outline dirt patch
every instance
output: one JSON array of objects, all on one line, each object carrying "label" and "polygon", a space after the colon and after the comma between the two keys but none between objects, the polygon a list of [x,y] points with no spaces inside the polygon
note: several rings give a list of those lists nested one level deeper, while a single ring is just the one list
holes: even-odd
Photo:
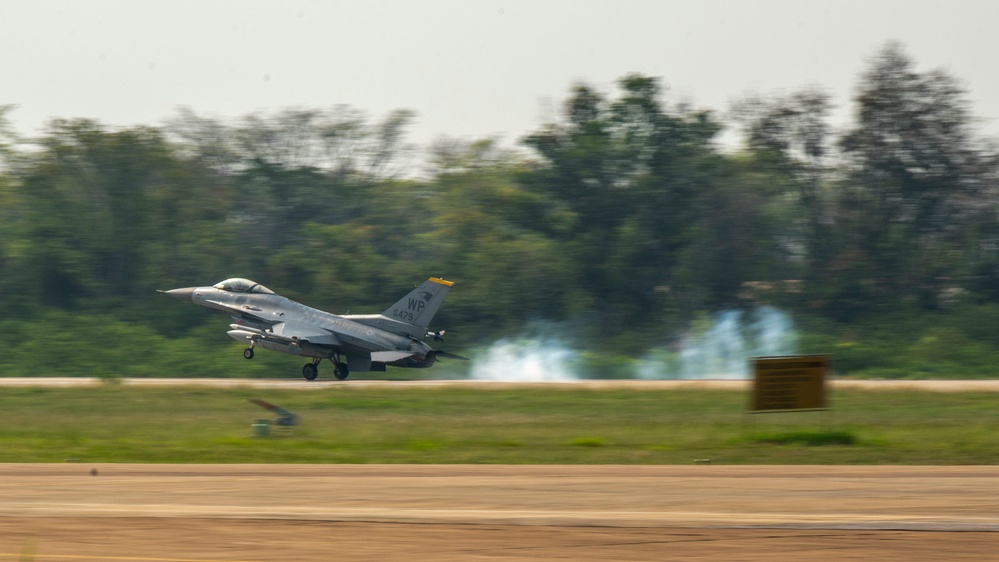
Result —
[{"label": "dirt patch", "polygon": [[550,526],[419,524],[153,518],[0,518],[0,542],[5,550],[0,556],[40,562],[50,560],[86,560],[206,562],[274,561],[279,560],[314,561],[344,560],[361,561],[409,560],[467,561],[472,560],[517,561],[539,560],[628,561],[695,560],[710,561],[768,561],[784,559],[803,561],[853,560],[900,560],[921,561],[993,559],[997,536],[987,532],[950,533],[946,532],[750,529],[570,527]]},{"label": "dirt patch", "polygon": [[36,465],[0,464],[0,559],[65,560],[255,561],[260,560],[652,560],[675,559],[716,560],[828,559],[989,560],[999,539],[999,469],[992,467],[602,466],[224,465]]}]

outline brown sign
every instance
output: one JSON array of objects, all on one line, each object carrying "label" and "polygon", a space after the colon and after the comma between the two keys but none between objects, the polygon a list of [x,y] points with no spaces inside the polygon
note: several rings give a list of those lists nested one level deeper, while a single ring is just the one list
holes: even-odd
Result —
[{"label": "brown sign", "polygon": [[810,356],[762,357],[752,359],[754,379],[750,412],[766,412],[796,410],[819,410],[827,408],[825,380],[829,364],[829,356]]}]

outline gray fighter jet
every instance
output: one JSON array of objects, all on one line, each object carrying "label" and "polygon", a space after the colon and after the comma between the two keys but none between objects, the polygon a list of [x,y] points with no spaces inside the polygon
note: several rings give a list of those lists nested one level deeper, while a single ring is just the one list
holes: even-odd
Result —
[{"label": "gray fighter jet", "polygon": [[307,380],[317,379],[319,363],[325,358],[333,362],[335,378],[342,380],[351,372],[385,371],[387,365],[399,367],[422,368],[431,367],[439,358],[468,359],[460,356],[433,349],[422,340],[427,337],[443,342],[444,331],[428,331],[429,324],[454,283],[438,278],[430,278],[382,313],[370,315],[338,315],[311,308],[276,294],[264,286],[244,278],[231,278],[209,287],[180,288],[161,292],[176,298],[229,313],[234,322],[227,335],[250,346],[243,351],[245,359],[253,359],[255,347],[313,358],[301,371]]}]

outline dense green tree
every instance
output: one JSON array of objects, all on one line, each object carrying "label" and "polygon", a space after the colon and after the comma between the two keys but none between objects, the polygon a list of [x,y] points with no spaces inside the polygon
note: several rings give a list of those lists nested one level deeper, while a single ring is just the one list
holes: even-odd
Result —
[{"label": "dense green tree", "polygon": [[[16,138],[7,116],[14,108],[14,106],[0,106],[0,295],[11,294],[13,290],[15,273],[12,263],[14,256],[19,250],[19,227],[18,214],[23,207],[19,202],[15,176],[7,171],[8,160],[14,152]],[[0,313],[12,306],[11,299],[0,298]]]},{"label": "dense green tree", "polygon": [[532,319],[562,319],[579,296],[573,281],[576,265],[558,240],[537,231],[547,231],[550,207],[544,197],[526,190],[517,181],[525,166],[521,156],[512,151],[500,149],[493,140],[467,142],[454,139],[443,139],[432,147],[433,181],[423,187],[424,200],[432,204],[424,216],[428,219],[418,240],[431,257],[429,261],[460,283],[461,290],[454,293],[442,321],[458,325],[478,324],[485,333],[501,334],[516,331]]},{"label": "dense green tree", "polygon": [[164,189],[169,152],[160,134],[153,129],[138,129],[109,133],[95,122],[86,120],[55,120],[40,143],[41,150],[26,167],[21,190],[26,203],[25,233],[32,246],[25,259],[38,281],[39,300],[68,307],[79,297],[133,296],[139,290],[144,256],[141,243],[153,237],[151,216],[157,212],[152,199]]},{"label": "dense green tree", "polygon": [[832,162],[834,158],[834,140],[828,119],[831,108],[828,94],[813,87],[798,91],[769,97],[753,96],[740,101],[733,107],[733,117],[742,129],[748,154],[740,163],[743,167],[741,180],[765,184],[758,189],[769,194],[772,220],[779,222],[774,233],[780,240],[776,246],[785,265],[783,279],[803,280],[810,301],[822,300],[839,289],[831,267],[840,234],[835,227],[836,177]]},{"label": "dense green tree", "polygon": [[721,126],[709,112],[680,107],[671,111],[664,105],[658,79],[631,74],[620,81],[621,97],[611,101],[587,86],[577,86],[566,103],[564,122],[549,125],[524,140],[544,158],[542,167],[524,175],[522,180],[529,190],[548,196],[552,210],[546,233],[560,240],[578,267],[579,281],[589,298],[580,301],[581,308],[597,311],[603,335],[612,335],[630,327],[661,322],[665,318],[690,318],[697,309],[737,302],[742,282],[759,278],[762,238],[770,236],[755,228],[763,200],[750,192],[740,200],[732,200],[732,168],[712,143]]},{"label": "dense green tree", "polygon": [[[236,209],[234,218],[241,227],[241,238],[260,255],[279,250],[294,241],[299,230],[308,223],[339,224],[363,217],[373,203],[370,191],[375,183],[391,179],[403,169],[410,148],[404,142],[404,129],[413,116],[409,111],[395,111],[379,123],[369,124],[363,114],[346,107],[338,107],[331,110],[291,109],[270,116],[257,114],[248,115],[234,125],[226,125],[214,119],[199,117],[185,110],[171,124],[171,131],[190,147],[191,156],[208,167],[232,190]],[[254,267],[262,267],[264,257],[259,257]]]},{"label": "dense green tree", "polygon": [[899,44],[890,42],[875,57],[861,79],[857,99],[857,124],[845,134],[839,143],[848,160],[848,178],[841,195],[841,225],[853,233],[848,261],[862,261],[864,272],[854,289],[883,304],[899,297],[915,298],[924,306],[935,307],[944,289],[955,284],[955,278],[965,274],[955,256],[963,253],[969,240],[968,233],[985,207],[995,212],[995,200],[989,198],[995,175],[994,163],[981,151],[981,144],[975,137],[966,94],[956,80],[943,71],[918,72]]}]

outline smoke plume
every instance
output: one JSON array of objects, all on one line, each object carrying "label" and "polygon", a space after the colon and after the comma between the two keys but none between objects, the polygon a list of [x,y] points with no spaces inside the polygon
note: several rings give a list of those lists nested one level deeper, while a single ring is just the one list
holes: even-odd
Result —
[{"label": "smoke plume", "polygon": [[560,337],[548,334],[553,328],[535,325],[527,329],[533,335],[517,340],[501,340],[495,343],[483,354],[479,354],[473,361],[470,374],[471,379],[512,382],[566,382],[578,380],[576,370],[578,353]]},{"label": "smoke plume", "polygon": [[793,355],[797,348],[797,337],[791,317],[775,307],[764,306],[751,311],[729,310],[716,313],[707,327],[689,334],[682,339],[675,351],[655,350],[637,362],[635,371],[638,378],[651,379],[743,379],[749,376],[748,360],[753,357],[768,356]]},{"label": "smoke plume", "polygon": [[[644,379],[743,379],[749,376],[748,359],[759,356],[794,355],[797,347],[797,336],[791,316],[775,307],[764,306],[749,311],[729,310],[716,313],[685,335],[673,349],[656,349],[630,362],[634,377]],[[564,327],[535,323],[528,327],[523,338],[499,340],[485,351],[475,354],[469,373],[471,379],[510,382],[570,382],[585,378],[580,373],[596,372],[598,377],[606,371],[587,363],[586,355],[564,336],[567,331]],[[629,367],[627,358],[620,358],[626,362],[623,366],[626,374]]]}]

